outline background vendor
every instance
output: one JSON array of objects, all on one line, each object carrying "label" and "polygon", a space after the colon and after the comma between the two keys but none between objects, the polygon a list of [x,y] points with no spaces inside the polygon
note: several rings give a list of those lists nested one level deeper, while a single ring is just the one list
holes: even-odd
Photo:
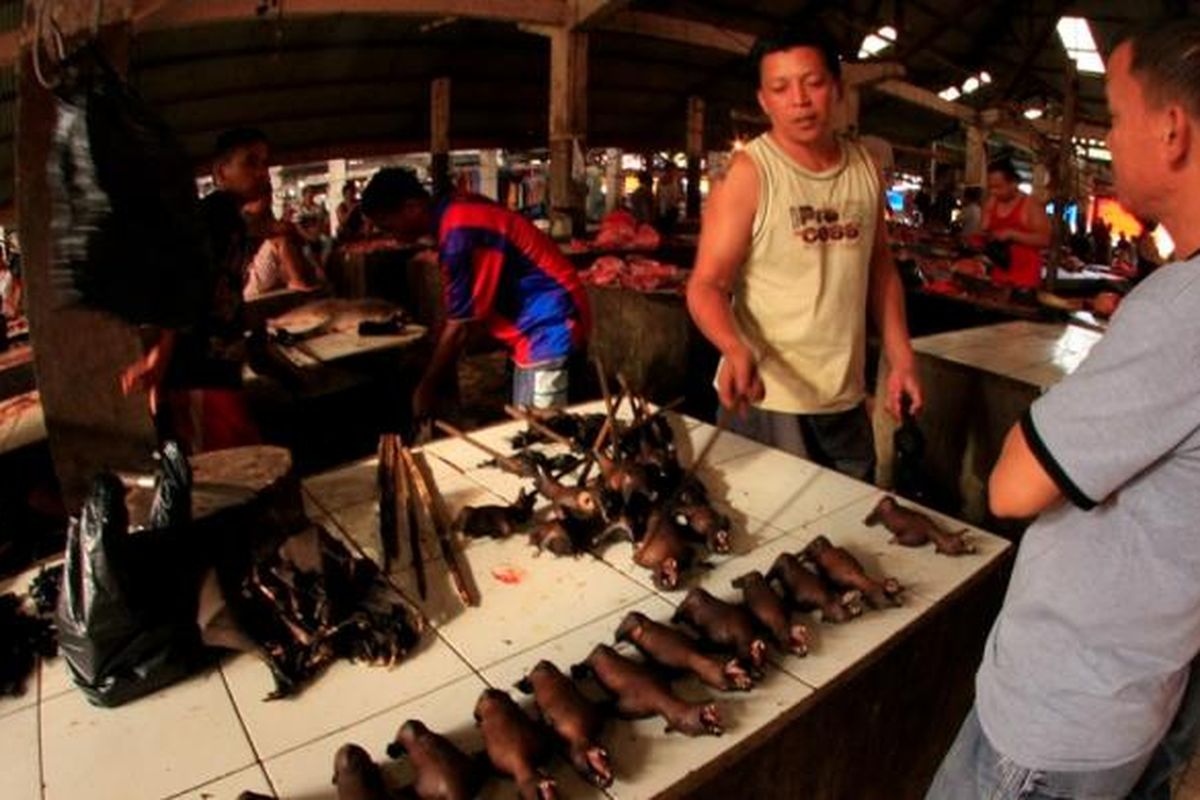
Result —
[{"label": "background vendor", "polygon": [[582,361],[591,324],[589,302],[577,272],[552,241],[523,216],[479,195],[452,194],[435,202],[411,171],[389,167],[378,172],[363,191],[361,205],[364,215],[380,228],[404,240],[413,241],[431,235],[436,238],[447,318],[430,364],[413,394],[413,416],[420,421],[436,412],[438,388],[456,364],[472,325],[480,324],[507,346],[515,367],[512,395],[513,403],[539,408],[567,404],[571,366]]},{"label": "background vendor", "polygon": [[1019,190],[1019,176],[1011,160],[1006,158],[993,161],[988,168],[988,197],[983,214],[983,232],[992,241],[1008,244],[1009,264],[992,272],[996,285],[1024,289],[1038,289],[1041,283],[1042,250],[1050,246],[1051,238],[1050,220],[1041,204]]}]

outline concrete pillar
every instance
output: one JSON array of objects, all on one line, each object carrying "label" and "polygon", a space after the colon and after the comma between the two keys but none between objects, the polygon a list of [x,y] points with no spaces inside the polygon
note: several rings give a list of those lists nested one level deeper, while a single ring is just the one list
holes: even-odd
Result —
[{"label": "concrete pillar", "polygon": [[450,143],[449,139],[451,83],[448,77],[440,77],[431,82],[431,144],[430,148],[431,158],[430,171],[435,195],[443,193],[451,189],[450,168]]},{"label": "concrete pillar", "polygon": [[609,148],[606,152],[606,171],[605,175],[606,195],[606,211],[612,211],[619,206],[623,198],[623,187],[621,163],[623,154],[619,148]]},{"label": "concrete pillar", "polygon": [[964,185],[982,187],[986,186],[986,172],[988,159],[986,149],[986,133],[984,129],[975,125],[968,125],[966,129],[966,168],[964,178]]},{"label": "concrete pillar", "polygon": [[558,236],[578,236],[584,234],[586,193],[585,164],[575,164],[575,151],[583,152],[586,147],[587,125],[588,38],[586,33],[555,28],[549,34],[551,46],[550,95],[550,173],[549,190],[552,232]]},{"label": "concrete pillar", "polygon": [[343,159],[335,159],[327,162],[327,181],[326,208],[330,221],[331,235],[336,237],[339,226],[337,207],[342,201],[342,194],[347,181],[347,161]]},{"label": "concrete pillar", "polygon": [[686,176],[687,180],[686,201],[686,218],[695,219],[700,217],[701,203],[700,181],[701,173],[701,161],[704,151],[705,103],[702,97],[693,96],[688,98],[686,137],[686,151],[687,161]]},{"label": "concrete pillar", "polygon": [[[16,184],[17,212],[27,293],[26,307],[31,327],[35,373],[46,422],[52,459],[68,512],[76,512],[93,478],[102,469],[139,470],[151,468],[156,437],[145,394],[124,398],[118,385],[120,372],[143,354],[138,330],[111,315],[63,305],[50,274],[52,255],[51,226],[52,207],[46,168],[55,116],[55,96],[39,84],[33,70],[31,42],[22,40],[17,91]],[[129,0],[106,2],[97,44],[116,68],[122,72],[127,67],[131,33]],[[68,7],[56,19],[66,37],[89,30],[93,22],[90,3],[88,13],[72,14]],[[25,19],[33,19],[40,3],[26,0]]]},{"label": "concrete pillar", "polygon": [[480,151],[480,193],[494,200],[499,200],[499,188],[498,184],[499,176],[500,150],[489,149]]}]

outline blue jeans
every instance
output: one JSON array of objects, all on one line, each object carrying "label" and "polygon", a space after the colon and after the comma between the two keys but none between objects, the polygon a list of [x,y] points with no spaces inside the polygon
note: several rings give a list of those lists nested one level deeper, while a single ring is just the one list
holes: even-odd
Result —
[{"label": "blue jeans", "polygon": [[570,382],[568,360],[563,358],[529,367],[516,366],[513,373],[512,401],[514,405],[536,408],[553,408],[567,405]]},{"label": "blue jeans", "polygon": [[926,795],[926,800],[1095,800],[1120,800],[1125,797],[1143,773],[1150,755],[1116,767],[1086,772],[1052,772],[1023,767],[995,750],[981,728],[976,711],[972,708],[941,765]]}]

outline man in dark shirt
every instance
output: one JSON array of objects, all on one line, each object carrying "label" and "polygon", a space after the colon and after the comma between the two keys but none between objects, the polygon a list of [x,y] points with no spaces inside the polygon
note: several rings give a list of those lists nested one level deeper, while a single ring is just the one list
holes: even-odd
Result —
[{"label": "man in dark shirt", "polygon": [[137,389],[148,391],[152,411],[165,434],[182,442],[192,453],[255,443],[260,439],[242,392],[242,370],[247,357],[242,297],[245,270],[258,241],[278,232],[264,229],[278,224],[271,222],[260,224],[243,219],[243,207],[271,193],[268,143],[263,132],[252,129],[238,129],[225,132],[217,140],[212,171],[217,190],[200,200],[200,210],[207,232],[211,255],[206,308],[198,324],[184,330],[163,329],[144,357],[127,368],[120,378],[126,395]]}]

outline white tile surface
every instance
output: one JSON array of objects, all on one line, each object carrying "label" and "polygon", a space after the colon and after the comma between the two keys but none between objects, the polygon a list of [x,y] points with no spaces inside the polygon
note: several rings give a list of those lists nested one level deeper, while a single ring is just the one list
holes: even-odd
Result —
[{"label": "white tile surface", "polygon": [[43,660],[40,666],[41,692],[41,698],[43,702],[77,689],[70,675],[66,660],[60,655],[54,658]]},{"label": "white tile surface", "polygon": [[377,480],[377,459],[373,456],[352,463],[340,468],[319,474],[306,479],[302,483],[304,489],[311,493],[326,512],[334,512],[378,497]]},{"label": "white tile surface", "polygon": [[163,798],[252,765],[255,759],[217,669],[115,709],[92,707],[80,692],[71,692],[44,703],[40,709],[46,800]]},{"label": "white tile surface", "polygon": [[504,540],[477,540],[464,551],[480,591],[481,605],[440,624],[439,632],[475,666],[484,667],[563,633],[650,594],[648,589],[627,578],[592,556],[557,557],[548,552],[540,554],[520,536]]},{"label": "white tile surface", "polygon": [[748,516],[767,523],[778,530],[790,531],[870,494],[874,487],[819,467],[810,462],[780,451],[763,448],[755,452],[704,468],[699,473],[713,495],[722,498],[731,506],[745,511]]},{"label": "white tile surface", "polygon": [[245,769],[174,796],[169,800],[232,800],[236,800],[243,791],[251,791],[269,797],[275,796],[269,784],[265,773],[260,765],[256,764]]},{"label": "white tile surface", "polygon": [[9,800],[36,800],[41,797],[41,780],[39,768],[38,708],[27,707],[21,710],[11,712],[0,718],[0,796]]},{"label": "white tile surface", "polygon": [[871,566],[877,564],[900,581],[909,593],[918,593],[933,601],[940,600],[976,573],[985,565],[1001,557],[1012,545],[1004,539],[900,498],[902,506],[918,510],[931,516],[947,530],[956,531],[967,528],[966,538],[978,549],[976,553],[953,557],[936,553],[932,543],[919,548],[904,547],[890,542],[891,534],[881,525],[869,527],[862,522],[885,493],[879,492],[834,514],[811,523],[807,528],[812,535],[825,534],[832,540],[851,549],[870,571]]},{"label": "white tile surface", "polygon": [[429,632],[418,650],[392,668],[338,661],[294,697],[268,701],[264,699],[274,687],[267,667],[253,656],[241,655],[231,658],[222,667],[242,718],[260,757],[265,759],[323,736],[333,729],[347,726],[468,674],[471,668],[433,634]]},{"label": "white tile surface", "polygon": [[469,674],[435,691],[377,711],[374,715],[348,726],[328,725],[321,738],[284,754],[266,759],[264,765],[281,797],[309,800],[336,800],[336,791],[331,782],[334,755],[343,744],[354,743],[364,748],[384,770],[385,779],[393,789],[411,782],[411,770],[403,760],[394,762],[386,755],[386,748],[401,725],[410,718],[420,719],[433,730],[446,736],[467,752],[476,752],[483,747],[473,722],[472,711],[477,697],[486,686],[475,674]]},{"label": "white tile surface", "polygon": [[[611,753],[616,779],[609,793],[621,799],[651,797],[684,777],[687,773],[712,759],[812,694],[811,689],[782,671],[770,669],[764,679],[749,693],[720,693],[708,689],[691,679],[675,682],[675,690],[691,701],[717,702],[727,731],[720,737],[689,737],[665,731],[665,723],[658,717],[641,720],[613,720],[605,730],[604,740]],[[673,604],[656,597],[648,598],[485,670],[484,675],[490,683],[507,689],[543,658],[553,661],[564,672],[585,658],[597,643],[612,643],[615,630],[626,613],[635,609],[658,621],[667,621],[674,610]]]}]

